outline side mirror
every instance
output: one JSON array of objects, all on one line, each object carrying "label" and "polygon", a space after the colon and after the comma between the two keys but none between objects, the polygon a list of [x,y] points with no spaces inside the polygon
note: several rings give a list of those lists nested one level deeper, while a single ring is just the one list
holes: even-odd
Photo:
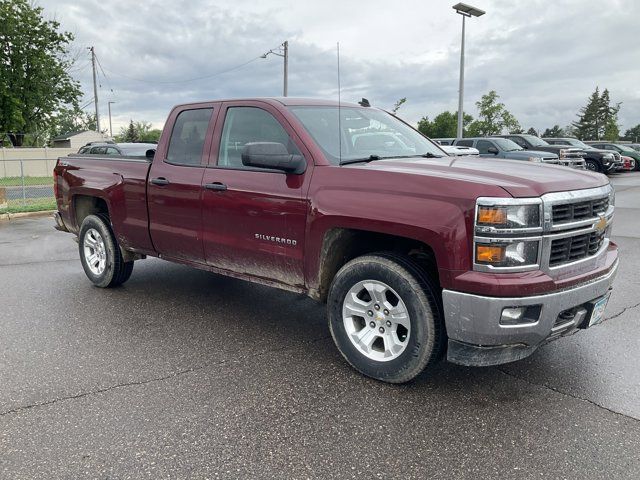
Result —
[{"label": "side mirror", "polygon": [[304,158],[300,155],[292,154],[288,153],[287,148],[282,143],[274,142],[255,142],[247,143],[244,147],[241,156],[243,165],[259,168],[273,169],[280,170],[287,173],[300,174],[305,171],[306,165]]},{"label": "side mirror", "polygon": [[152,161],[155,155],[156,150],[154,149],[150,149],[146,151],[145,155],[148,160]]},{"label": "side mirror", "polygon": [[500,152],[499,151],[495,146],[492,146],[487,149],[487,151],[488,153],[496,155]]}]

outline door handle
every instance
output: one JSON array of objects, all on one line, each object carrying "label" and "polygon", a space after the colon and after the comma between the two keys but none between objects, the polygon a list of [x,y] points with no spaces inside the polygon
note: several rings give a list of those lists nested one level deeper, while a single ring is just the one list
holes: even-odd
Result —
[{"label": "door handle", "polygon": [[170,182],[166,178],[162,177],[158,177],[151,180],[151,183],[155,185],[162,186],[168,185]]},{"label": "door handle", "polygon": [[213,183],[209,183],[204,185],[204,188],[208,190],[221,191],[226,191],[228,187],[224,184],[220,182],[215,182]]}]

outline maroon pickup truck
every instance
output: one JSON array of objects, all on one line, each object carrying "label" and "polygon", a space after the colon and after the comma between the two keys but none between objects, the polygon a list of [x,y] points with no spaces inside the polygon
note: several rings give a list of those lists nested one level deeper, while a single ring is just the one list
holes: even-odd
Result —
[{"label": "maroon pickup truck", "polygon": [[443,357],[461,365],[488,366],[525,358],[546,341],[601,322],[618,264],[617,246],[610,240],[615,194],[605,175],[525,162],[448,156],[435,144],[392,115],[375,108],[317,100],[284,98],[212,101],[178,106],[172,110],[156,150],[147,152],[147,158],[73,155],[59,159],[54,173],[57,204],[57,228],[78,235],[81,263],[88,278],[100,288],[123,284],[132,274],[134,261],[151,256],[308,295],[327,304],[329,329],[340,352],[353,367],[372,378],[395,383],[406,382]]}]

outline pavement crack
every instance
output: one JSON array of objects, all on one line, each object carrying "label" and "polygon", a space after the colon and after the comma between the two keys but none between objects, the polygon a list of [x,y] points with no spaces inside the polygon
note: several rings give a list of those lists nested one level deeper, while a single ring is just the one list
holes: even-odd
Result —
[{"label": "pavement crack", "polygon": [[588,403],[596,407],[607,411],[615,415],[623,417],[640,423],[640,418],[625,414],[609,408],[593,401],[587,398],[581,397],[558,389],[550,385],[543,383],[537,383],[512,373],[500,367],[493,367],[498,371],[508,376],[516,379],[532,386],[546,389],[567,397],[573,398],[573,399]]},{"label": "pavement crack", "polygon": [[640,307],[640,303],[637,303],[637,304],[629,306],[624,308],[619,312],[611,316],[607,317],[606,321],[607,320],[611,320],[620,316],[629,310],[632,310],[636,308]]},{"label": "pavement crack", "polygon": [[[38,407],[46,406],[69,400],[77,399],[100,394],[114,390],[134,386],[139,386],[169,380],[187,374],[209,368],[220,366],[227,364],[238,363],[248,359],[258,357],[263,355],[291,350],[296,347],[282,347],[265,350],[252,354],[245,355],[233,360],[224,360],[189,368],[171,373],[163,376],[137,381],[121,383],[98,389],[60,397],[45,401],[21,406],[10,409],[0,413],[0,417],[32,409]],[[314,343],[331,338],[328,335],[317,338],[305,343]]]}]

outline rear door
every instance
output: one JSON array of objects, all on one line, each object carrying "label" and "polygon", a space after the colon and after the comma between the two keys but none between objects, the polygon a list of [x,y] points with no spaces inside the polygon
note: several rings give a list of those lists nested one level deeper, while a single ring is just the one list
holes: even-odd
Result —
[{"label": "rear door", "polygon": [[168,120],[168,125],[173,125],[172,131],[164,133],[150,170],[147,186],[147,197],[149,211],[150,233],[155,250],[164,257],[203,263],[204,259],[202,236],[202,180],[210,149],[214,125],[219,105],[215,103],[204,103],[180,107],[172,112]]},{"label": "rear door", "polygon": [[[308,207],[306,197],[313,166],[310,154],[281,113],[274,107],[264,102],[243,101],[223,103],[216,130],[209,168],[205,171],[203,181],[203,223],[205,256],[207,263],[218,268],[268,279],[292,286],[303,286],[303,245]],[[284,144],[290,153],[303,154],[307,164],[306,171],[300,175],[243,166],[241,157],[244,146],[252,142],[278,142]]]}]

